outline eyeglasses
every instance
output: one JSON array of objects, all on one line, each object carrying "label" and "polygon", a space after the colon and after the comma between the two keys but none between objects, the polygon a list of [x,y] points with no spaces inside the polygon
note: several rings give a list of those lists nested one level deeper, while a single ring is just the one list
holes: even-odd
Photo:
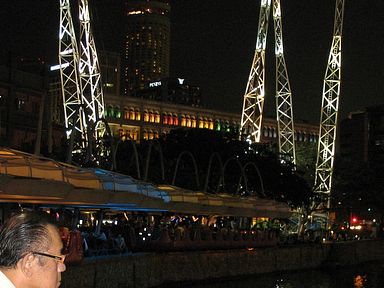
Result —
[{"label": "eyeglasses", "polygon": [[56,260],[56,261],[61,263],[64,264],[64,262],[66,255],[58,256],[45,253],[39,252],[32,252],[32,254],[34,254],[42,256],[51,258]]}]

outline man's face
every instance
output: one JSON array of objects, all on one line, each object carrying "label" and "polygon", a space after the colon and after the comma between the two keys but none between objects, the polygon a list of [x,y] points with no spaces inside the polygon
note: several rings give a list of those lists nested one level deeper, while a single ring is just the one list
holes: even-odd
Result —
[{"label": "man's face", "polygon": [[[61,278],[61,273],[65,271],[66,268],[64,264],[57,260],[49,257],[36,255],[36,258],[33,275],[31,281],[35,284],[30,287],[49,288],[55,288],[60,286]],[[52,240],[47,251],[37,251],[40,252],[45,253],[50,255],[61,256],[61,252],[63,247],[62,241],[56,227],[49,225],[48,228],[49,234]]]}]

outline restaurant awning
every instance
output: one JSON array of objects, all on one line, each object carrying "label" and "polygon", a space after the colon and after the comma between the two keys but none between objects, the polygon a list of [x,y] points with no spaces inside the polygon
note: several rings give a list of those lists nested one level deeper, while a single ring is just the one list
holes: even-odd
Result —
[{"label": "restaurant awning", "polygon": [[0,202],[47,203],[69,205],[78,205],[120,209],[125,210],[160,211],[170,211],[176,213],[237,216],[255,217],[289,217],[292,212],[286,204],[266,199],[238,197],[224,194],[209,194],[198,191],[192,191],[169,185],[156,185],[138,180],[133,177],[114,172],[96,168],[83,168],[56,161],[48,158],[36,156],[22,152],[5,148],[0,148]]}]

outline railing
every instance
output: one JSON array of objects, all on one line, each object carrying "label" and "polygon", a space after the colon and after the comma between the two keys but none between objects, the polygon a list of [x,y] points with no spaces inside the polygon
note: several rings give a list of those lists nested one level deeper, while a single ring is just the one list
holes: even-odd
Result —
[{"label": "railing", "polygon": [[116,254],[128,252],[153,251],[177,251],[212,250],[241,249],[251,249],[259,247],[276,246],[278,243],[278,232],[272,229],[262,230],[232,230],[222,229],[217,231],[207,228],[202,228],[180,229],[170,230],[165,227],[153,231],[145,230],[137,230],[130,228],[125,238],[126,242],[125,248],[118,247],[112,238],[101,240],[94,237],[86,238],[89,248],[86,254],[88,256]]}]

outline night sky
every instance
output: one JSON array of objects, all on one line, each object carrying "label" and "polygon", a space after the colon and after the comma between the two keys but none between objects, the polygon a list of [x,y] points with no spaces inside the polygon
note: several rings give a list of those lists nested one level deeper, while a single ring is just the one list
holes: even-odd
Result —
[{"label": "night sky", "polygon": [[[203,102],[211,108],[240,113],[242,108],[243,96],[253,57],[257,31],[260,0],[171,0],[172,11],[171,46],[171,76],[186,78],[191,84],[200,86],[203,93]],[[319,120],[323,80],[332,38],[335,0],[281,0],[283,11],[283,32],[285,55],[293,96],[295,118],[317,123]],[[341,118],[345,118],[348,112],[358,110],[371,105],[384,104],[384,13],[384,0],[345,0],[345,7],[342,55],[342,94],[340,102]],[[16,56],[40,56],[46,59],[48,63],[56,64],[58,26],[59,22],[59,1],[49,0],[16,0],[12,1],[0,1],[0,63],[4,63],[10,50]],[[122,0],[91,0],[94,19],[94,30],[98,50],[103,49],[120,52],[124,33]],[[275,84],[273,26],[270,20],[267,49],[267,63],[265,112],[270,116],[274,115],[275,105],[274,94]]]}]

